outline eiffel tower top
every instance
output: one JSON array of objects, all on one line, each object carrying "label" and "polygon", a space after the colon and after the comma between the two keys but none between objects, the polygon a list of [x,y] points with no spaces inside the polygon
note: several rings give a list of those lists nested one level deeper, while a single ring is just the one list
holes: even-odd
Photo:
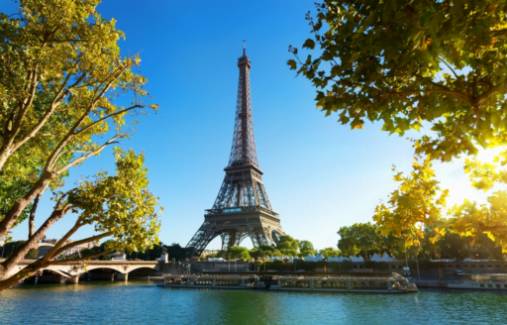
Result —
[{"label": "eiffel tower top", "polygon": [[250,62],[244,47],[242,55],[238,60],[239,78],[234,131],[231,152],[229,162],[227,168],[234,167],[243,167],[252,166],[259,170],[253,129],[252,112],[250,92]]}]

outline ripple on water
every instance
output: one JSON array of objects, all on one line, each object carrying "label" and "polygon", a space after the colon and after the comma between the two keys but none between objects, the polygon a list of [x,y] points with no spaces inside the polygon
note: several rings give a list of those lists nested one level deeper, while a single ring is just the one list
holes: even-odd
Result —
[{"label": "ripple on water", "polygon": [[507,295],[483,292],[452,292],[424,291],[417,294],[398,295],[334,294],[269,292],[261,291],[189,290],[160,288],[155,286],[138,284],[124,285],[109,285],[86,284],[77,286],[41,286],[8,290],[0,293],[0,324],[167,324],[349,324],[501,324],[507,322]]}]

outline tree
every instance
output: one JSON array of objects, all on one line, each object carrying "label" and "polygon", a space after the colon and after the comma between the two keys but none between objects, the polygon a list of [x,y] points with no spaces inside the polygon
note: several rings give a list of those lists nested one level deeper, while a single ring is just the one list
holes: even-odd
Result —
[{"label": "tree", "polygon": [[269,246],[263,246],[255,247],[250,250],[250,256],[256,260],[265,261],[267,258],[275,256],[279,256],[283,255],[281,253],[276,247],[267,245]]},{"label": "tree", "polygon": [[369,261],[371,256],[376,253],[382,253],[382,239],[379,233],[377,226],[371,223],[356,223],[350,226],[342,227],[337,231],[340,237],[338,244],[338,247],[344,256],[361,256],[365,261]]},{"label": "tree", "polygon": [[493,157],[493,161],[489,162],[483,162],[474,157],[465,159],[465,170],[469,177],[473,186],[484,191],[490,190],[496,183],[507,183],[507,171],[506,167],[507,163],[507,151],[504,150]]},{"label": "tree", "polygon": [[[93,179],[82,182],[79,186],[68,191],[57,194],[55,206],[52,213],[31,237],[26,241],[8,258],[2,263],[3,271],[0,281],[0,290],[16,284],[39,270],[57,261],[62,262],[60,255],[67,250],[79,245],[100,240],[106,238],[112,238],[108,243],[106,253],[116,250],[129,252],[143,251],[159,241],[157,235],[159,229],[157,199],[147,190],[148,182],[142,156],[135,154],[131,151],[125,153],[118,149],[116,153],[116,175],[109,175],[104,172],[100,173]],[[55,244],[42,258],[36,260],[20,271],[15,270],[17,265],[44,237],[47,230],[55,223],[71,212],[76,216],[74,224]],[[78,240],[68,241],[79,229],[86,226],[92,226],[98,234]],[[68,262],[74,259],[63,259]]]},{"label": "tree", "polygon": [[297,256],[299,252],[299,245],[297,240],[287,235],[283,235],[285,236],[281,236],[276,246],[279,251],[280,251],[282,255],[287,256]]},{"label": "tree", "polygon": [[226,252],[226,258],[229,260],[236,260],[247,261],[251,259],[248,249],[244,247],[240,246],[231,246]]},{"label": "tree", "polygon": [[507,4],[504,0],[470,1],[434,0],[424,1],[393,0],[389,1],[324,0],[316,5],[316,12],[307,16],[311,33],[300,49],[291,47],[294,58],[288,61],[290,67],[311,81],[316,89],[316,104],[327,116],[337,112],[340,123],[349,125],[353,128],[361,128],[366,120],[382,122],[384,131],[401,135],[410,130],[428,131],[414,143],[417,151],[446,161],[462,153],[473,154],[480,148],[507,141],[506,125],[507,119]]},{"label": "tree", "polygon": [[[0,265],[0,289],[11,285],[55,261],[61,251],[79,243],[110,237],[114,239],[112,249],[121,247],[127,250],[142,250],[157,241],[156,198],[147,190],[148,182],[142,156],[129,152],[116,151],[116,175],[100,173],[93,179],[83,181],[70,191],[59,191],[69,170],[101,152],[127,135],[123,130],[127,114],[148,108],[136,101],[127,105],[116,104],[113,99],[120,97],[122,103],[128,102],[128,94],[143,96],[144,78],[134,73],[132,69],[140,63],[139,57],[121,58],[118,42],[124,35],[115,28],[115,20],[105,21],[96,11],[99,0],[50,0],[46,1],[22,0],[19,15],[0,14],[0,209],[0,237],[5,237],[12,228],[26,217],[35,215],[38,199],[49,187],[54,193],[54,210],[36,230],[32,219],[29,237],[25,244]],[[34,248],[53,224],[70,213],[77,221],[45,257],[36,261],[20,272],[15,273],[15,264]],[[70,237],[83,225],[93,225],[98,235],[71,242]]]},{"label": "tree", "polygon": [[310,241],[306,240],[300,240],[298,243],[299,248],[299,252],[300,256],[304,257],[305,256],[312,256],[316,254],[316,250],[315,250],[313,245]]},{"label": "tree", "polygon": [[174,259],[177,261],[181,261],[191,257],[193,252],[189,249],[184,247],[182,247],[178,244],[174,243],[171,245],[166,247],[170,259]]},{"label": "tree", "polygon": [[507,253],[507,192],[503,191],[497,191],[488,198],[488,204],[480,206],[473,202],[466,201],[460,206],[454,207],[450,223],[448,228],[450,232],[472,239],[472,245],[476,245],[480,240],[484,245],[484,236],[501,248],[502,253]]},{"label": "tree", "polygon": [[408,176],[398,171],[394,177],[395,181],[399,183],[399,188],[392,192],[387,203],[378,205],[375,210],[374,219],[377,224],[382,235],[399,241],[402,249],[407,257],[408,250],[415,250],[417,255],[421,246],[421,242],[424,237],[424,231],[426,227],[432,228],[441,217],[441,211],[445,204],[447,192],[440,189],[429,159],[417,157],[413,164],[411,173]]},{"label": "tree", "polygon": [[340,250],[337,249],[332,247],[327,247],[320,250],[319,251],[319,255],[320,255],[326,258],[338,256],[341,254]]}]

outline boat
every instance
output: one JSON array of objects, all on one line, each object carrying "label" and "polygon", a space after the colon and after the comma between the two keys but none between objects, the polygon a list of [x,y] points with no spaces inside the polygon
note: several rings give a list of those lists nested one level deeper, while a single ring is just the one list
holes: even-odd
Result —
[{"label": "boat", "polygon": [[417,292],[417,286],[406,278],[397,273],[393,273],[389,275],[338,275],[264,275],[216,274],[206,274],[166,275],[163,286],[173,288],[220,289],[260,289],[276,291],[303,291],[326,292],[352,292],[375,293],[410,293]]},{"label": "boat", "polygon": [[457,280],[449,281],[446,283],[446,287],[452,289],[470,289],[477,290],[500,291],[507,291],[507,273],[485,273],[481,274],[464,274]]},{"label": "boat", "polygon": [[406,278],[397,273],[393,273],[389,276],[368,276],[346,275],[312,276],[282,276],[274,279],[275,283],[270,286],[270,290],[293,291],[307,291],[330,292],[353,292],[376,293],[410,293],[417,292],[417,286]]},{"label": "boat", "polygon": [[166,275],[164,281],[164,286],[174,288],[195,288],[240,289],[258,289],[265,288],[264,282],[256,275],[246,275],[230,274],[226,275],[216,274],[191,274],[181,275],[175,274],[177,275]]}]

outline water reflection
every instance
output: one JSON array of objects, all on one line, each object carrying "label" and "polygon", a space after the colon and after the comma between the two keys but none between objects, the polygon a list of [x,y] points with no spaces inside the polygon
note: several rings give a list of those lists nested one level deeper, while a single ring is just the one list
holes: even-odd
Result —
[{"label": "water reflection", "polygon": [[331,324],[404,324],[408,323],[419,324],[462,323],[469,324],[503,324],[507,319],[507,295],[483,292],[450,292],[426,291],[416,294],[394,295],[291,293],[238,290],[193,290],[160,288],[150,284],[94,283],[95,284],[26,286],[21,288],[0,292],[0,324],[163,324]]}]

